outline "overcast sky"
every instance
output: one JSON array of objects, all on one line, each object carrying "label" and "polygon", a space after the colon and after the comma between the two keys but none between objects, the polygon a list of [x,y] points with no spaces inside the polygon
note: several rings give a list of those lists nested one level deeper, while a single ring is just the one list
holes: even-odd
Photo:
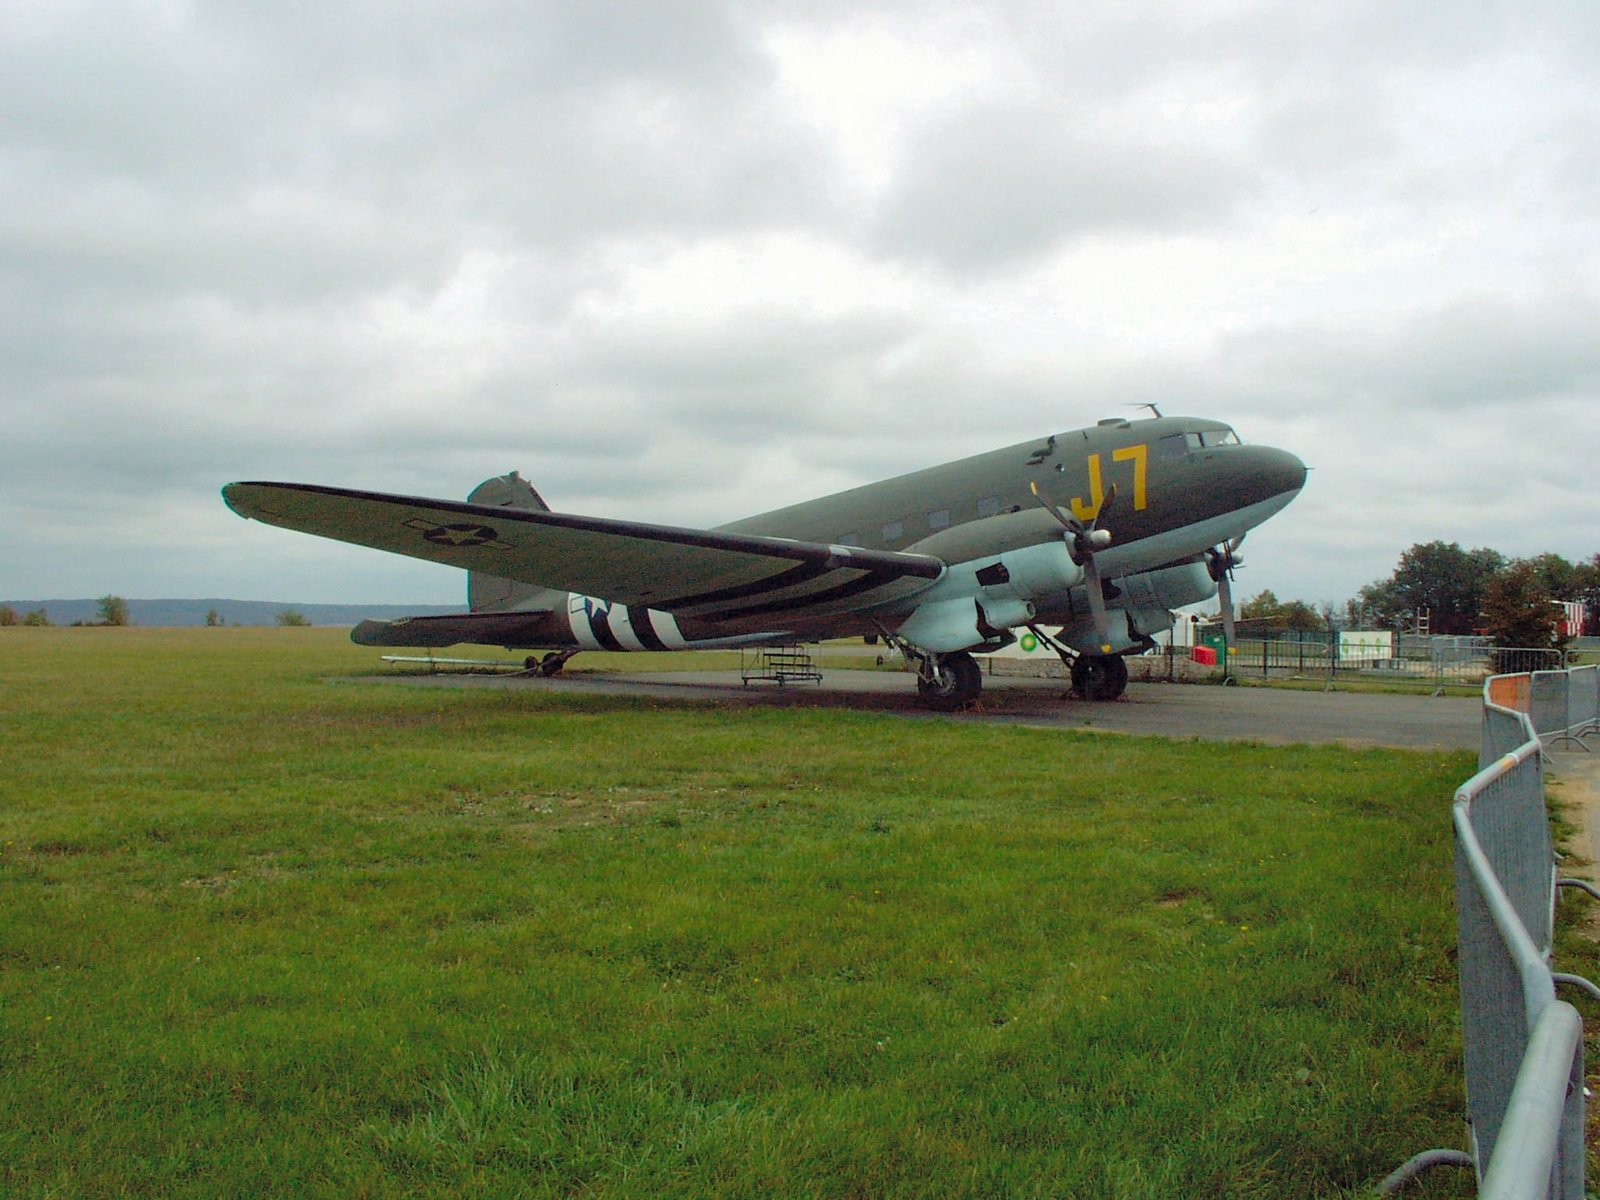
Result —
[{"label": "overcast sky", "polygon": [[1251,536],[1238,593],[1342,601],[1421,540],[1588,558],[1600,541],[1600,5],[1591,0],[1145,3],[1111,0],[863,3],[660,0],[450,4],[0,0],[0,598],[215,596],[313,602],[459,602],[464,574],[240,521],[218,499],[224,482],[272,478],[460,498],[484,477],[519,468],[558,510],[706,525],[1159,403],[1164,413],[1224,418],[1248,440],[1292,449],[1314,468],[1302,497]]}]

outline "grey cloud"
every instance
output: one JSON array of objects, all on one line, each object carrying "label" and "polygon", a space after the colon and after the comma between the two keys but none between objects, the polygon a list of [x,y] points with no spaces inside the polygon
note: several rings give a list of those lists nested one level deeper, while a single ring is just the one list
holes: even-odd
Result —
[{"label": "grey cloud", "polygon": [[932,119],[909,140],[904,167],[873,218],[873,243],[886,253],[906,255],[959,271],[1001,271],[1051,250],[1062,239],[1095,231],[1133,230],[1171,232],[1224,220],[1257,183],[1251,171],[1242,164],[1202,150],[1161,145],[1147,139],[1094,136],[1057,106],[1038,108],[1007,105],[966,110]]},{"label": "grey cloud", "polygon": [[[559,3],[402,8],[367,2],[154,6],[12,5],[0,45],[0,396],[0,478],[8,532],[0,579],[60,580],[63,591],[210,591],[208,577],[292,599],[459,596],[459,576],[242,524],[221,508],[215,488],[231,478],[276,477],[448,496],[516,466],[565,508],[687,522],[721,520],[1114,414],[1137,402],[1232,420],[1246,438],[1288,446],[1318,467],[1305,497],[1252,541],[1252,582],[1320,600],[1385,572],[1408,537],[1493,542],[1487,463],[1543,473],[1514,502],[1532,537],[1569,533],[1596,493],[1582,439],[1600,382],[1596,327],[1592,84],[1600,9],[1574,0],[1448,16],[1395,5],[1003,5],[960,14],[941,3]],[[762,41],[771,20],[848,35],[859,22],[913,44],[944,20],[961,21],[1017,80],[947,96],[907,128],[881,195],[842,176],[831,135],[787,107]],[[755,296],[646,312],[627,301],[636,248],[661,296],[677,251],[755,231],[815,243],[904,307],[842,295],[825,308]],[[1177,334],[1136,318],[1156,244],[1205,242],[1220,231],[1241,253],[1239,287],[1184,281],[1201,312]],[[1370,269],[1297,280],[1253,261],[1300,207],[1321,201],[1342,212],[1353,253],[1394,251]],[[1054,280],[1041,262],[1085,239],[1128,243],[1144,264],[1142,277]],[[1001,325],[1022,288],[1089,331],[1102,288],[1120,303],[1108,334],[1052,338],[1047,311],[1021,331]],[[1482,270],[1411,253],[1443,217],[1481,225]]]},{"label": "grey cloud", "polygon": [[1600,303],[1586,294],[1557,294],[1532,302],[1493,297],[1467,298],[1393,322],[1351,321],[1261,329],[1222,341],[1214,358],[1221,374],[1243,381],[1259,395],[1286,388],[1331,411],[1393,411],[1396,406],[1448,414],[1538,399],[1552,399],[1600,393],[1600,341],[1594,337]]},{"label": "grey cloud", "polygon": [[269,300],[427,279],[448,268],[453,247],[513,240],[565,256],[586,238],[656,230],[683,232],[813,218],[832,204],[824,150],[812,133],[770,103],[770,66],[715,4],[551,5],[400,10],[385,5],[215,8],[164,23],[147,10],[56,10],[30,16],[0,51],[0,96],[12,120],[3,147],[8,212],[15,215],[6,253],[24,268],[91,279],[112,290],[128,279]]}]

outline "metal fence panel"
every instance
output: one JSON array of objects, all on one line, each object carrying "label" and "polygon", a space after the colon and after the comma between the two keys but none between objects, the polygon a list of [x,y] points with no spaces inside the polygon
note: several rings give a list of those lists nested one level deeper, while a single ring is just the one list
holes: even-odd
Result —
[{"label": "metal fence panel", "polygon": [[[1506,1200],[1582,1200],[1584,1189],[1585,1094],[1581,1019],[1571,1006],[1557,1001],[1550,961],[1557,879],[1544,792],[1544,753],[1535,725],[1567,730],[1569,718],[1584,719],[1588,701],[1569,698],[1599,684],[1575,671],[1492,678],[1484,686],[1484,719],[1479,771],[1456,792],[1453,817],[1463,1049],[1473,1162],[1479,1174],[1480,1196]],[[1461,1161],[1457,1151],[1432,1151],[1413,1157],[1383,1183],[1386,1194],[1429,1165]]]},{"label": "metal fence panel", "polygon": [[1531,674],[1529,713],[1535,730],[1541,735],[1563,732],[1568,728],[1567,712],[1568,690],[1568,677],[1565,671],[1536,670]]},{"label": "metal fence panel", "polygon": [[1524,1067],[1530,1036],[1544,1008],[1555,1001],[1548,960],[1555,875],[1543,794],[1542,756],[1535,740],[1492,764],[1459,789],[1455,806],[1457,897],[1464,1064],[1477,1163],[1481,1171],[1494,1160],[1511,1097]]},{"label": "metal fence panel", "polygon": [[1600,724],[1600,669],[1595,666],[1587,666],[1569,670],[1568,705],[1569,730],[1578,734],[1595,730]]},{"label": "metal fence panel", "polygon": [[1459,971],[1463,1051],[1468,1113],[1473,1137],[1472,1153],[1481,1171],[1494,1152],[1509,1097],[1525,1051],[1527,1032],[1523,1007],[1521,976],[1515,961],[1498,935],[1486,896],[1475,883],[1472,866],[1458,838],[1455,855]]},{"label": "metal fence panel", "polygon": [[1538,737],[1525,713],[1485,702],[1483,708],[1479,763],[1479,771]]},{"label": "metal fence panel", "polygon": [[[1578,1012],[1568,1004],[1552,1001],[1540,1015],[1530,1039],[1526,1057],[1508,1101],[1500,1149],[1490,1160],[1479,1195],[1486,1200],[1521,1200],[1536,1197],[1582,1197],[1582,1025]],[[1577,1138],[1566,1136],[1576,1108],[1580,1123]]]},{"label": "metal fence panel", "polygon": [[1494,876],[1520,922],[1541,954],[1547,954],[1551,944],[1551,903],[1555,885],[1554,854],[1544,795],[1542,759],[1535,742],[1501,759],[1506,765],[1482,772],[1462,788],[1471,829]]},{"label": "metal fence panel", "polygon": [[1552,648],[1502,648],[1491,649],[1488,659],[1494,674],[1526,673],[1536,671],[1559,671],[1565,666],[1566,657],[1563,650]]}]

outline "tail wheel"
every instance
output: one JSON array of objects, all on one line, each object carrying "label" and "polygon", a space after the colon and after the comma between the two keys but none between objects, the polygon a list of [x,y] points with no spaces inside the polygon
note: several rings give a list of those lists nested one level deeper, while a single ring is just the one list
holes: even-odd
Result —
[{"label": "tail wheel", "polygon": [[1125,692],[1128,680],[1128,673],[1125,661],[1120,656],[1080,655],[1074,662],[1072,669],[1072,680],[1074,688],[1083,699],[1100,702],[1116,700]]},{"label": "tail wheel", "polygon": [[960,652],[941,656],[937,659],[937,678],[931,672],[918,675],[918,691],[922,704],[936,711],[947,712],[954,711],[975,701],[982,688],[981,670],[970,654]]}]

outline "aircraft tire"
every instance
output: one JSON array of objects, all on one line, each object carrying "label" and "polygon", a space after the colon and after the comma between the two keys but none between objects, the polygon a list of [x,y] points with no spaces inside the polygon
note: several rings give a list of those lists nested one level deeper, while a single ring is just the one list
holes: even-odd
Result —
[{"label": "aircraft tire", "polygon": [[1125,661],[1119,656],[1080,655],[1074,662],[1072,668],[1072,679],[1074,688],[1082,699],[1097,702],[1115,701],[1124,694],[1128,680],[1128,673]]},{"label": "aircraft tire", "polygon": [[970,704],[976,700],[982,688],[982,673],[976,661],[966,651],[942,656],[939,660],[941,679],[937,684],[919,676],[918,683],[919,697],[925,706],[936,711],[951,712]]}]

